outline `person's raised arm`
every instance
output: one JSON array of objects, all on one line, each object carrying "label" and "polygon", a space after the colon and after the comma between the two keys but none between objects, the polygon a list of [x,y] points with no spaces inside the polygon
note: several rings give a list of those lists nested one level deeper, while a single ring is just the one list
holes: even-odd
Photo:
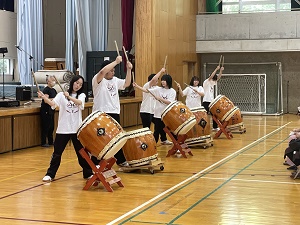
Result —
[{"label": "person's raised arm", "polygon": [[97,78],[97,83],[100,83],[106,74],[110,71],[116,66],[122,62],[122,58],[121,56],[117,56],[115,60],[115,61],[112,62],[104,67],[96,74]]},{"label": "person's raised arm", "polygon": [[162,68],[151,80],[149,84],[150,87],[155,86],[159,78],[162,74],[166,72],[166,69],[164,68]]},{"label": "person's raised arm", "polygon": [[180,94],[183,98],[185,96],[183,92],[180,84],[175,81],[176,84],[178,88]]},{"label": "person's raised arm", "polygon": [[214,76],[215,76],[217,72],[220,68],[219,64],[214,71],[212,73],[208,79],[211,80],[212,80]]},{"label": "person's raised arm", "polygon": [[132,67],[133,67],[131,63],[132,62],[127,61],[126,68],[127,66],[127,70],[125,80],[124,88],[129,87],[131,83],[131,75]]},{"label": "person's raised arm", "polygon": [[146,89],[138,85],[138,84],[134,82],[132,83],[133,87],[137,88],[142,91],[146,93],[148,93],[150,92]]},{"label": "person's raised arm", "polygon": [[221,67],[220,70],[220,72],[218,76],[217,81],[221,78],[224,68],[225,67]]}]

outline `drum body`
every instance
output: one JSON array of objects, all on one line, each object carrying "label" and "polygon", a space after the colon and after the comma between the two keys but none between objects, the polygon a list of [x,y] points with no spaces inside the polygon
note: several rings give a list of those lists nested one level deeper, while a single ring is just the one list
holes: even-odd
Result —
[{"label": "drum body", "polygon": [[126,159],[126,160],[130,166],[135,167],[137,166],[146,165],[150,163],[150,161],[154,161],[157,160],[158,154],[157,155],[156,143],[153,135],[149,128],[144,128],[136,130],[128,132],[127,133],[127,141],[123,147],[123,152]]},{"label": "drum body", "polygon": [[164,123],[175,135],[179,135],[186,134],[196,123],[196,119],[194,115],[188,107],[182,103],[177,101],[171,103],[166,107],[162,113],[161,118]]},{"label": "drum body", "polygon": [[232,130],[233,129],[237,129],[241,127],[243,127],[243,121],[240,109],[238,108],[239,109],[235,111],[233,115],[228,121],[227,129],[228,128]]},{"label": "drum body", "polygon": [[234,114],[238,109],[238,108],[234,106],[234,105],[226,96],[222,95],[219,95],[210,103],[209,108],[209,109],[212,115],[214,115],[218,120],[223,121],[228,121]]},{"label": "drum body", "polygon": [[86,118],[82,123],[77,132],[77,136],[81,143],[85,148],[88,151],[99,160],[103,159],[107,159],[113,157],[123,146],[126,143],[127,137],[126,133],[117,121],[110,116],[103,112],[99,111],[95,111]]},{"label": "drum body", "polygon": [[196,123],[191,130],[187,132],[187,138],[184,142],[188,145],[196,145],[208,139],[210,140],[211,136],[210,134],[211,130],[210,120],[208,115],[204,107],[198,107],[196,108],[192,108],[191,110],[195,116],[196,120]]}]

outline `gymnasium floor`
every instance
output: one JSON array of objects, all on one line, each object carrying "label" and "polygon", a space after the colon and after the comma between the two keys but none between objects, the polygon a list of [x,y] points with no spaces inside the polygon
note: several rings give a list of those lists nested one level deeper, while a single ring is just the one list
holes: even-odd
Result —
[{"label": "gymnasium floor", "polygon": [[[300,187],[299,180],[290,178],[290,173],[283,164],[283,154],[286,147],[289,131],[296,127],[300,127],[300,117],[292,114],[288,114],[281,116],[243,116],[244,124],[246,128],[246,133],[233,133],[233,137],[230,141],[223,134],[218,138],[214,140],[214,145],[205,149],[201,147],[192,149],[193,156],[182,157],[178,155],[165,158],[170,146],[157,145],[159,157],[164,163],[164,171],[157,169],[153,175],[147,170],[140,170],[127,173],[121,172],[117,166],[113,167],[126,187],[120,187],[114,183],[112,193],[106,191],[102,185],[83,191],[85,183],[72,146],[68,146],[63,155],[63,159],[55,180],[51,183],[43,183],[42,178],[46,172],[53,149],[37,147],[1,154],[0,161],[0,224],[6,225],[29,224],[80,224],[84,225],[93,224],[220,224],[295,224],[299,223]],[[139,128],[133,126],[130,130]]]}]

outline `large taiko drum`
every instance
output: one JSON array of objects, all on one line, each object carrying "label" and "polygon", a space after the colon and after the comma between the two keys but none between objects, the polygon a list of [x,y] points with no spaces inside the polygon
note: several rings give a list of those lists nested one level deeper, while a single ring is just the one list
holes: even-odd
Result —
[{"label": "large taiko drum", "polygon": [[196,125],[194,125],[192,129],[187,132],[187,138],[185,141],[186,144],[190,146],[192,145],[196,145],[203,142],[204,141],[211,138],[211,134],[210,136],[211,131],[210,120],[204,107],[198,107],[196,108],[191,108],[191,110],[195,116],[196,118]]},{"label": "large taiko drum", "polygon": [[182,103],[177,101],[174,101],[167,106],[162,113],[161,118],[164,123],[175,135],[179,135],[186,134],[196,123],[196,119],[194,115],[188,107]]},{"label": "large taiko drum", "polygon": [[222,95],[218,95],[209,105],[209,109],[212,115],[214,115],[218,120],[223,121],[228,121],[234,114],[238,109],[238,108],[234,106],[234,105],[226,96]]},{"label": "large taiko drum", "polygon": [[114,156],[123,146],[127,142],[127,137],[126,133],[117,121],[110,116],[103,112],[99,111],[95,111],[86,118],[82,123],[77,132],[77,136],[81,143],[85,148],[88,151],[99,160],[104,159],[108,159]]},{"label": "large taiko drum", "polygon": [[153,135],[149,128],[144,128],[136,130],[135,130],[128,132],[127,133],[127,141],[123,147],[123,152],[126,159],[126,160],[130,166],[135,167],[150,164],[151,161],[153,161],[157,160],[158,154],[157,155],[156,143]]},{"label": "large taiko drum", "polygon": [[238,110],[236,110],[232,117],[228,120],[228,123],[227,128],[231,130],[238,129],[241,127],[243,127],[243,121],[240,109],[238,107]]}]

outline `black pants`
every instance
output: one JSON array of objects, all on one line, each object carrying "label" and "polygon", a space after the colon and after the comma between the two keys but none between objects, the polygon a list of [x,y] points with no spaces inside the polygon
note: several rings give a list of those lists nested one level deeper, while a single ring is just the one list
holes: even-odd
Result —
[{"label": "black pants", "polygon": [[46,175],[51,176],[49,177],[54,178],[60,165],[61,161],[62,154],[69,140],[71,139],[73,145],[78,159],[79,165],[82,167],[83,171],[83,178],[87,178],[93,174],[92,170],[89,165],[84,158],[80,155],[79,150],[83,147],[80,142],[77,138],[77,134],[76,133],[74,134],[56,134],[56,136],[54,144],[54,151],[51,158],[50,165],[50,166],[47,171]]},{"label": "black pants", "polygon": [[142,112],[140,112],[140,116],[142,121],[143,127],[144,128],[148,127],[150,130],[151,123],[153,119],[153,114]]},{"label": "black pants", "polygon": [[[210,102],[203,102],[202,105],[206,110],[208,114],[210,114],[209,107]],[[214,129],[218,128],[218,124],[213,120],[213,127]]]},{"label": "black pants", "polygon": [[45,109],[41,108],[40,114],[41,118],[41,143],[42,145],[47,144],[47,138],[48,140],[48,144],[51,145],[53,144],[53,140],[54,122],[54,112],[49,113],[48,110],[49,109]]},{"label": "black pants", "polygon": [[160,136],[161,141],[163,141],[167,140],[166,134],[164,130],[163,129],[165,126],[164,122],[160,119],[162,118],[154,118],[156,117],[153,118],[154,124],[154,133],[153,133],[156,143],[158,142],[159,136]]}]

